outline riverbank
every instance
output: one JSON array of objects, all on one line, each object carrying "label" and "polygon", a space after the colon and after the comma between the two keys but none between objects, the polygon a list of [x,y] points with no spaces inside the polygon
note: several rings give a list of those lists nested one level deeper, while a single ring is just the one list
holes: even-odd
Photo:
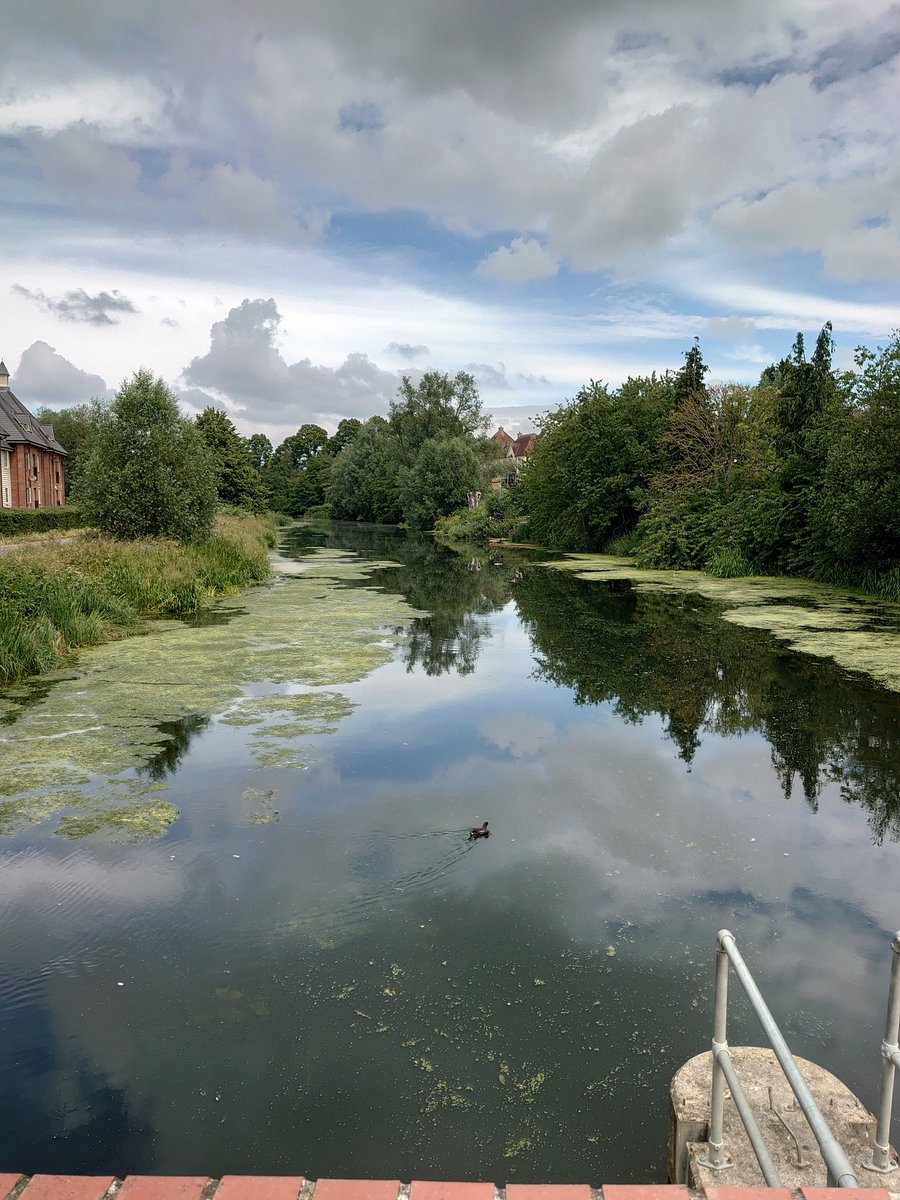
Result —
[{"label": "riverbank", "polygon": [[54,669],[74,650],[136,633],[146,618],[194,614],[212,599],[269,577],[268,550],[274,545],[275,517],[225,514],[218,517],[213,533],[206,541],[186,545],[160,538],[124,543],[85,531],[66,540],[25,544],[0,559],[0,683],[8,683]]},{"label": "riverbank", "polygon": [[694,593],[723,605],[722,619],[747,627],[769,632],[795,651],[833,661],[846,670],[861,673],[890,691],[900,692],[900,605],[854,589],[821,583],[801,577],[754,576],[724,579],[701,571],[640,568],[632,558],[595,554],[567,554],[563,559],[548,561],[543,566],[574,573],[581,579],[607,582],[627,580],[636,592]]}]

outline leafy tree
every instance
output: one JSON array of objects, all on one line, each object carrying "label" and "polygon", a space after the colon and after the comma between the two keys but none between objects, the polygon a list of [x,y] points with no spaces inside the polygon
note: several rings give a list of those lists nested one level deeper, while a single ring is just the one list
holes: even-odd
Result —
[{"label": "leafy tree", "polygon": [[763,373],[763,380],[774,382],[776,387],[774,408],[775,446],[780,460],[781,482],[784,497],[779,564],[785,570],[804,572],[811,568],[810,524],[824,473],[828,444],[832,436],[829,426],[839,415],[840,400],[832,363],[833,341],[830,321],[820,331],[812,359],[807,360],[802,332],[798,333],[790,356]]},{"label": "leafy tree", "polygon": [[67,497],[80,476],[96,435],[102,410],[102,401],[96,400],[78,406],[57,411],[46,408],[38,409],[36,415],[39,423],[52,425],[55,438],[67,453],[65,468],[65,488]]},{"label": "leafy tree", "polygon": [[268,437],[262,434],[256,433],[244,440],[254,467],[261,473],[268,465],[273,453],[273,446]]},{"label": "leafy tree", "polygon": [[432,438],[423,443],[412,467],[401,473],[399,484],[399,499],[405,523],[413,528],[432,529],[437,518],[466,504],[467,494],[484,486],[485,479],[482,459],[471,440],[460,436],[449,438]]},{"label": "leafy tree", "polygon": [[87,463],[80,477],[74,498],[81,505],[86,521],[112,536],[129,539],[158,536],[187,541],[203,538],[211,531],[216,505],[216,464],[194,423],[181,416],[176,397],[160,378],[154,379],[150,371],[142,369],[121,386],[112,404],[103,412]]},{"label": "leafy tree", "polygon": [[272,507],[279,511],[300,515],[308,508],[323,501],[329,473],[323,464],[315,464],[328,442],[328,432],[318,425],[306,423],[287,438],[272,453],[264,475]]},{"label": "leafy tree", "polygon": [[752,390],[739,385],[724,385],[691,394],[673,411],[659,441],[666,454],[665,466],[655,475],[647,507],[639,522],[637,556],[643,566],[712,567],[717,574],[747,574],[751,566],[764,563],[771,555],[771,543],[777,536],[783,500],[769,428],[765,427],[771,412],[768,390]]},{"label": "leafy tree", "polygon": [[683,402],[688,399],[706,397],[707,393],[704,381],[704,375],[710,370],[703,360],[699,344],[699,339],[695,338],[693,346],[684,354],[685,364],[676,374],[674,380],[675,397],[678,402]]},{"label": "leafy tree", "polygon": [[651,480],[664,461],[659,439],[675,400],[671,378],[654,376],[628,379],[616,393],[593,381],[571,401],[538,421],[539,433],[534,452],[521,476],[522,504],[528,514],[530,535],[545,544],[567,550],[598,550],[610,536],[634,528]]},{"label": "leafy tree", "polygon": [[399,523],[402,515],[397,494],[397,480],[399,469],[399,451],[396,439],[389,425],[383,418],[374,417],[362,427],[357,437],[334,460],[327,494],[335,519],[360,520],[393,524]]},{"label": "leafy tree", "polygon": [[324,502],[330,482],[333,463],[333,457],[324,450],[314,457],[307,460],[303,468],[296,473],[288,510],[292,514],[300,515],[308,509]]},{"label": "leafy tree", "polygon": [[414,387],[408,377],[404,377],[396,400],[391,401],[389,423],[396,438],[402,463],[410,468],[423,445],[431,439],[473,436],[487,427],[487,419],[482,412],[480,399],[473,375],[460,371],[451,379],[446,373],[426,372],[419,384]]},{"label": "leafy tree", "polygon": [[208,406],[196,419],[195,424],[197,429],[214,458],[217,470],[217,488],[219,499],[225,503],[247,508],[252,511],[262,511],[266,506],[265,490],[260,474],[253,464],[250,452],[244,440],[238,434],[231,420],[223,410]]},{"label": "leafy tree", "polygon": [[336,432],[328,440],[325,448],[328,453],[334,456],[349,445],[356,437],[362,428],[362,422],[355,418],[345,418],[339,422]]},{"label": "leafy tree", "polygon": [[329,440],[326,430],[316,424],[305,423],[295,433],[284,440],[275,452],[276,456],[294,469],[302,469],[308,462],[322,451]]},{"label": "leafy tree", "polygon": [[889,572],[900,568],[900,331],[895,331],[888,345],[874,352],[860,346],[856,353],[857,373],[848,380],[848,403],[843,421],[832,426],[833,436],[828,447],[819,504],[815,508],[812,520],[817,569],[827,573],[836,566]]}]

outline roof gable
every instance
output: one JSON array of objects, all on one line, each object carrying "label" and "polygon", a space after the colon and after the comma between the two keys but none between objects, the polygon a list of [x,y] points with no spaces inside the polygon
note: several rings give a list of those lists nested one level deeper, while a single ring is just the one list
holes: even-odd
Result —
[{"label": "roof gable", "polygon": [[8,387],[0,387],[0,441],[10,447],[16,444],[32,445],[42,449],[65,455],[67,451],[54,439],[52,427],[41,425]]}]

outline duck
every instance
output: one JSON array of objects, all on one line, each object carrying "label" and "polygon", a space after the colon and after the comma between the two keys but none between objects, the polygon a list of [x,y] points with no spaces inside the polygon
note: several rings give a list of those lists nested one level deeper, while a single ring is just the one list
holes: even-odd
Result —
[{"label": "duck", "polygon": [[472,827],[469,831],[468,840],[473,840],[484,837],[489,837],[490,833],[488,829],[488,821],[486,820],[481,827]]}]

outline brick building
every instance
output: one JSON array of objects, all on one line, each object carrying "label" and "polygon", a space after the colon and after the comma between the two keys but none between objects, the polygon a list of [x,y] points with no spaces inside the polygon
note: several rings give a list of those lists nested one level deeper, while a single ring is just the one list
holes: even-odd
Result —
[{"label": "brick building", "polygon": [[29,412],[9,387],[9,373],[4,363],[0,360],[0,508],[36,508],[62,506],[65,502],[65,485],[64,462],[67,453],[54,437],[52,426],[40,424]]}]

